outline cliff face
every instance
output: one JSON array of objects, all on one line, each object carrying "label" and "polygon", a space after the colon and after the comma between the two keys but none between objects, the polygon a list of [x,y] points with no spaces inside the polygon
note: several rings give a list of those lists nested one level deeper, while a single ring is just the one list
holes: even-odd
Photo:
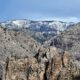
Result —
[{"label": "cliff face", "polygon": [[57,49],[55,48],[50,47],[49,50],[48,48],[46,53],[46,49],[43,53],[43,49],[41,50],[40,51],[37,55],[34,55],[36,56],[32,58],[26,57],[28,58],[17,59],[13,57],[11,58],[7,64],[5,79],[6,80],[79,80],[80,78],[80,68],[79,64],[77,67],[77,63],[73,61],[73,60],[69,54],[69,53],[65,51],[62,55],[60,54],[59,53]]}]

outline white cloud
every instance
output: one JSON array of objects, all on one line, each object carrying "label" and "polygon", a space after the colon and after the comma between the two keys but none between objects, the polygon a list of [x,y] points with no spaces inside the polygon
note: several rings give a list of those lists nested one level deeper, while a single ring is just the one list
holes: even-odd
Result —
[{"label": "white cloud", "polygon": [[68,17],[60,19],[63,21],[70,22],[79,22],[80,21],[79,18],[75,17]]},{"label": "white cloud", "polygon": [[80,19],[76,17],[63,17],[65,18],[61,17],[51,17],[47,18],[43,17],[44,18],[39,18],[35,20],[42,20],[40,21],[45,20],[53,20],[58,21],[71,22],[80,22]]}]

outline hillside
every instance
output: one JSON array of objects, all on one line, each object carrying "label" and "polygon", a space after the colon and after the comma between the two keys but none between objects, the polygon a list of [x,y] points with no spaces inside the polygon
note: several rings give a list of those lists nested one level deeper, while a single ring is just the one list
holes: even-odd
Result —
[{"label": "hillside", "polygon": [[76,25],[68,29],[57,36],[58,37],[52,38],[48,41],[45,41],[47,42],[43,45],[48,46],[54,46],[60,49],[68,51],[75,57],[79,59],[80,59],[80,23],[77,23]]}]

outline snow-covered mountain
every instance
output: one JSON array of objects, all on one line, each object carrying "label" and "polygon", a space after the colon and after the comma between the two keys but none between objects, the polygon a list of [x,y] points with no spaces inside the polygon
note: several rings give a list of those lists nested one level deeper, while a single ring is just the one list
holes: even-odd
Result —
[{"label": "snow-covered mountain", "polygon": [[34,21],[28,20],[22,19],[24,20],[16,20],[8,21],[0,23],[1,26],[5,28],[12,29],[14,29],[19,30],[24,29],[28,30],[32,37],[33,35],[37,40],[39,37],[40,40],[38,41],[42,40],[43,41],[50,39],[50,38],[55,36],[61,32],[65,30],[71,26],[75,24],[72,22],[68,22],[54,21]]},{"label": "snow-covered mountain", "polygon": [[30,28],[31,30],[40,31],[53,31],[54,30],[59,31],[63,31],[69,27],[69,26],[75,24],[71,22],[67,22],[55,21],[37,21],[23,20],[11,20],[13,21],[8,21],[0,23],[0,25],[3,25],[1,26],[6,27],[10,29],[15,29],[19,28],[17,29],[24,28]]}]

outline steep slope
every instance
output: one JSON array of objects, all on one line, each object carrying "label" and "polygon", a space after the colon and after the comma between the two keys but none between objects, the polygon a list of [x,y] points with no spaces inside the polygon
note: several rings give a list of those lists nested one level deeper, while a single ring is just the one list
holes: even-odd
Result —
[{"label": "steep slope", "polygon": [[[37,48],[38,49],[39,46],[40,48],[40,44],[38,43],[31,37],[26,34],[24,34],[26,33],[21,31],[9,30],[4,28],[0,28],[0,51],[2,56],[4,53],[7,55],[8,53],[10,57],[10,55],[15,55],[16,53],[16,57],[18,55],[19,56],[20,54],[21,57],[29,55],[27,56],[31,55],[30,56],[37,53],[38,52]],[[3,52],[4,50],[5,52]]]},{"label": "steep slope", "polygon": [[46,41],[45,46],[51,46],[49,45],[53,46],[57,46],[56,47],[61,49],[64,50],[68,51],[74,56],[78,59],[80,59],[80,23],[77,23],[76,25],[63,32],[57,36],[58,37],[53,38],[47,42]]},{"label": "steep slope", "polygon": [[5,78],[4,75],[5,77],[5,71],[7,64],[5,63],[9,61],[9,59],[11,59],[13,57],[18,59],[22,58],[26,58],[27,57],[32,58],[32,57],[36,55],[34,54],[37,54],[39,49],[41,48],[41,45],[38,43],[31,37],[26,34],[24,33],[26,32],[20,31],[12,30],[1,27],[0,28],[0,80],[4,80],[6,79],[1,79],[2,77]]}]

